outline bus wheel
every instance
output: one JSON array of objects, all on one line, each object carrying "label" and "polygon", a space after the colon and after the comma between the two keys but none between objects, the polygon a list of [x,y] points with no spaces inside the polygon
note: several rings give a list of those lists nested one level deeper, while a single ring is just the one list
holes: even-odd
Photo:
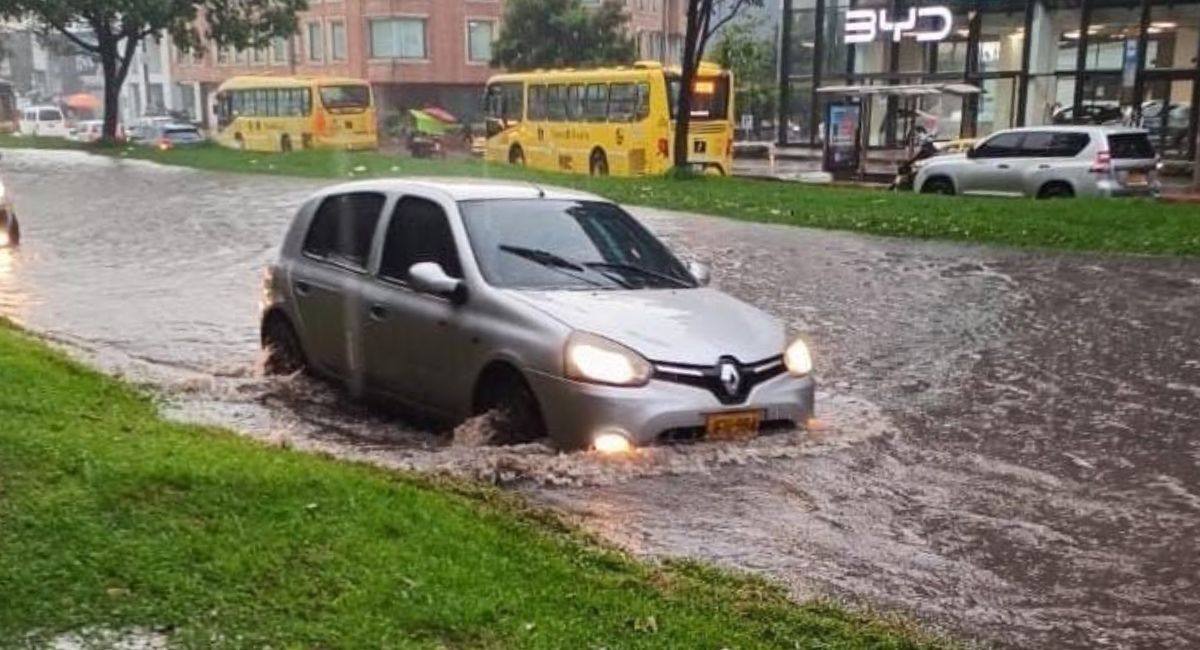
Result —
[{"label": "bus wheel", "polygon": [[597,149],[591,155],[589,163],[589,170],[591,175],[596,176],[607,176],[609,173],[609,169],[606,154],[601,150]]},{"label": "bus wheel", "polygon": [[514,145],[509,149],[508,162],[513,165],[520,166],[525,166],[525,160],[522,148],[518,145]]},{"label": "bus wheel", "polygon": [[292,143],[288,135],[283,135],[280,142],[280,147],[282,152],[290,152],[293,150]]},{"label": "bus wheel", "polygon": [[246,144],[243,135],[240,133],[236,133],[234,137],[235,142],[238,149],[242,151],[246,151]]}]

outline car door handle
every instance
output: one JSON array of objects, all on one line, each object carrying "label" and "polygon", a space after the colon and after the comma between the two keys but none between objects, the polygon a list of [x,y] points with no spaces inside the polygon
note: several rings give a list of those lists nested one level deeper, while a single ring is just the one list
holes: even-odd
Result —
[{"label": "car door handle", "polygon": [[374,304],[369,309],[369,315],[372,320],[377,321],[384,321],[387,317],[387,310],[382,305]]},{"label": "car door handle", "polygon": [[308,282],[302,281],[295,281],[294,286],[296,293],[302,296],[307,296],[311,291],[311,286]]},{"label": "car door handle", "polygon": [[1002,169],[1009,169],[1011,165],[1005,164],[999,164],[998,163],[997,168]]},{"label": "car door handle", "polygon": [[1047,164],[1039,164],[1037,169],[1042,169],[1042,170],[1051,168],[1051,165]]}]

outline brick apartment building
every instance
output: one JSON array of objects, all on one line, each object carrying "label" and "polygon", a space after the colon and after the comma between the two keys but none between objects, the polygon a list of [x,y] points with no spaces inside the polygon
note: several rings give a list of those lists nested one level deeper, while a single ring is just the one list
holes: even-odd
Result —
[{"label": "brick apartment building", "polygon": [[[498,35],[504,0],[310,0],[309,10],[298,16],[299,33],[290,39],[279,39],[263,50],[238,52],[213,46],[202,58],[176,51],[171,60],[176,104],[193,118],[211,123],[211,95],[223,80],[239,74],[290,74],[341,75],[367,79],[373,84],[382,113],[436,104],[472,122],[479,117],[479,96],[486,79],[497,71],[489,67],[492,40]],[[684,0],[624,0],[631,18],[630,25],[641,58],[677,62],[682,46]],[[598,5],[601,0],[584,0],[584,5]]]}]

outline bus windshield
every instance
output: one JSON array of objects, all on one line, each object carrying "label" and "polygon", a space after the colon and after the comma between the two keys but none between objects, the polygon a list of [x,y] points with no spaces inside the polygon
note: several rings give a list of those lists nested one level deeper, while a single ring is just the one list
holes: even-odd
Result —
[{"label": "bus windshield", "polygon": [[370,106],[370,90],[368,86],[362,85],[336,85],[334,86],[321,86],[319,90],[321,102],[326,109],[364,109]]},{"label": "bus windshield", "polygon": [[[692,97],[690,114],[693,119],[704,120],[724,120],[728,118],[729,95],[729,75],[723,75],[714,77],[697,77],[693,83],[694,91]],[[677,117],[677,104],[682,81],[679,75],[667,75],[668,97],[672,120]]]}]

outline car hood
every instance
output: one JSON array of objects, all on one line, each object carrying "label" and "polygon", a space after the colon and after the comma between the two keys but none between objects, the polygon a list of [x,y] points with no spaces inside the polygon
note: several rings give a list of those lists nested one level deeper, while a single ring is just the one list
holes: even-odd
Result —
[{"label": "car hood", "polygon": [[714,289],[700,288],[676,290],[596,291],[512,291],[514,296],[572,328],[603,336],[627,346],[653,361],[700,365],[712,365],[722,356],[731,356],[742,362],[754,362],[782,354],[786,343],[784,329],[780,321],[760,310]]}]

